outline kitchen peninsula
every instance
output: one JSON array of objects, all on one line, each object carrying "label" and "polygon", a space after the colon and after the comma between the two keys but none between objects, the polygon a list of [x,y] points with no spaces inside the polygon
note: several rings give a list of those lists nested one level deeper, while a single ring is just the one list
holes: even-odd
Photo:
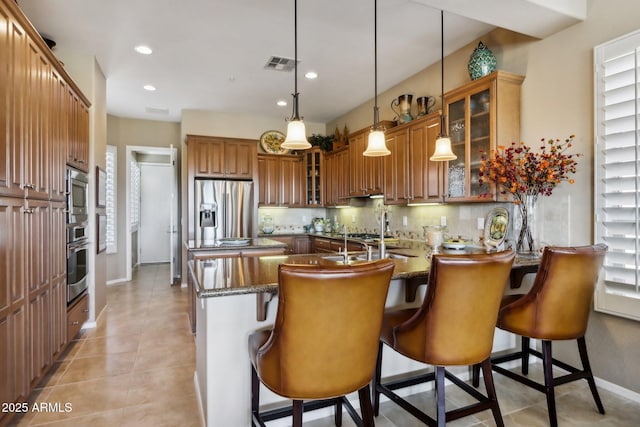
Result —
[{"label": "kitchen peninsula", "polygon": [[[189,262],[189,275],[198,297],[195,302],[196,318],[196,370],[194,378],[199,401],[207,426],[251,425],[250,400],[250,365],[247,349],[247,337],[250,332],[273,324],[277,307],[277,279],[278,265],[284,263],[324,264],[329,265],[343,262],[334,254],[308,254],[304,255],[278,255],[254,257],[234,257],[214,258],[196,257]],[[426,286],[421,286],[414,301],[407,302],[405,287],[407,282],[426,283],[430,262],[425,257],[424,243],[421,250],[404,248],[394,255],[395,268],[386,303],[386,307],[404,307],[417,305],[421,302]],[[399,355],[384,352],[383,377],[424,369],[424,365],[413,362]],[[494,342],[495,352],[515,346],[515,339],[510,335],[497,330]],[[262,386],[261,398],[263,406],[287,402]],[[519,260],[513,269],[530,268],[536,262]],[[332,409],[328,408],[325,413],[321,410],[309,416],[327,416]],[[354,253],[350,259],[354,260],[360,254]]]}]

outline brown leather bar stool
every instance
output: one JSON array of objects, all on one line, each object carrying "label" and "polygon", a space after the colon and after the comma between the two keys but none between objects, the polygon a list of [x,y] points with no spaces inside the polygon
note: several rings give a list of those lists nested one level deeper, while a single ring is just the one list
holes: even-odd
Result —
[{"label": "brown leather bar stool", "polygon": [[[285,264],[279,265],[279,302],[273,329],[254,332],[249,336],[249,350],[252,367],[252,405],[253,425],[264,426],[264,422],[293,415],[293,426],[301,426],[303,411],[336,405],[335,424],[341,425],[342,403],[358,425],[374,426],[369,387],[375,366],[377,348],[388,289],[395,263],[390,259],[374,261],[343,266]],[[276,394],[293,400],[292,407],[259,412],[260,382]],[[344,396],[355,391],[359,392],[362,419]]]},{"label": "brown leather bar stool", "polygon": [[[588,357],[584,335],[586,331],[595,287],[607,248],[607,245],[599,244],[593,246],[571,247],[546,247],[543,253],[539,269],[531,289],[526,295],[510,295],[504,298],[498,321],[498,328],[520,335],[522,339],[521,351],[493,358],[493,370],[546,394],[550,425],[557,426],[557,419],[555,403],[555,387],[575,380],[586,379],[588,383],[597,407],[602,415],[605,411],[596,388]],[[552,358],[552,340],[577,340],[578,348],[583,368],[579,369]],[[544,384],[538,383],[524,376],[528,374],[529,355],[533,355],[543,360]],[[521,358],[522,376],[497,364]],[[530,348],[530,338],[542,340],[542,352]],[[570,373],[554,378],[552,370],[554,364]]]},{"label": "brown leather bar stool", "polygon": [[[492,378],[490,356],[497,317],[501,299],[508,281],[514,257],[512,250],[489,254],[455,255],[438,254],[433,256],[427,290],[421,307],[385,313],[373,385],[374,391],[374,413],[378,416],[380,393],[385,395],[424,423],[430,425],[445,426],[445,422],[490,409],[498,427],[503,424]],[[412,378],[381,384],[381,374],[383,343],[403,355],[414,360],[435,366],[435,371]],[[437,402],[436,420],[431,417],[392,391],[435,379]],[[478,365],[482,366],[487,394],[483,395],[444,367]],[[467,406],[446,411],[444,384],[445,377],[479,401]]]}]

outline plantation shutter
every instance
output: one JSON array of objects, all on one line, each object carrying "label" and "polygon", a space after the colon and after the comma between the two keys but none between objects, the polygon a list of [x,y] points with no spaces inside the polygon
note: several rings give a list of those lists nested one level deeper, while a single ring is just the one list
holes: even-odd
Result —
[{"label": "plantation shutter", "polygon": [[116,214],[117,208],[117,147],[109,145],[107,145],[106,150],[106,205],[105,209],[106,217],[106,237],[107,253],[117,253],[117,218]]},{"label": "plantation shutter", "polygon": [[640,84],[640,32],[636,32],[596,47],[594,51],[595,71],[595,132],[596,136],[595,151],[595,240],[609,245],[595,300],[596,310],[640,320],[640,223],[640,207],[639,200],[640,176],[639,172],[640,138],[639,118],[640,104],[639,94]]}]

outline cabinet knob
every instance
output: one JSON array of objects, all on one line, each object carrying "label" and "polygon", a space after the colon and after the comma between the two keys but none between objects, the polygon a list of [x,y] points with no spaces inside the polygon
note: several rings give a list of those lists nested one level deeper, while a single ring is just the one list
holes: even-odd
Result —
[{"label": "cabinet knob", "polygon": [[71,324],[74,326],[78,325],[79,323],[79,321],[73,321]]},{"label": "cabinet knob", "polygon": [[34,189],[37,187],[33,184],[24,184],[24,187],[28,189]]},{"label": "cabinet knob", "polygon": [[25,208],[24,211],[26,214],[32,214],[34,213],[34,209],[32,208]]},{"label": "cabinet knob", "polygon": [[89,311],[89,309],[84,309],[82,310],[84,313],[88,313]]}]

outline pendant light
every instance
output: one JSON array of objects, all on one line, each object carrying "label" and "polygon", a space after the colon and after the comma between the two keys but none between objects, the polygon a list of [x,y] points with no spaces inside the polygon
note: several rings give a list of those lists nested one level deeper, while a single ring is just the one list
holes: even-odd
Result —
[{"label": "pendant light", "polygon": [[297,0],[294,0],[294,93],[292,94],[293,98],[293,110],[292,117],[288,120],[286,140],[281,144],[281,148],[295,150],[302,150],[310,148],[311,146],[306,137],[306,131],[304,123],[299,115],[298,100],[299,94],[297,88],[297,67],[298,63],[297,54]]},{"label": "pendant light", "polygon": [[384,131],[379,124],[379,110],[377,100],[377,0],[374,0],[374,120],[372,129],[368,136],[368,142],[367,147],[363,154],[364,156],[373,157],[390,155],[391,153],[386,146],[386,140]]},{"label": "pendant light", "polygon": [[443,12],[441,9],[441,97],[443,105],[443,113],[441,117],[441,131],[436,141],[436,145],[434,153],[430,158],[431,161],[448,161],[457,159],[457,156],[452,152],[451,141],[446,132],[446,123],[444,111],[444,23]]}]

